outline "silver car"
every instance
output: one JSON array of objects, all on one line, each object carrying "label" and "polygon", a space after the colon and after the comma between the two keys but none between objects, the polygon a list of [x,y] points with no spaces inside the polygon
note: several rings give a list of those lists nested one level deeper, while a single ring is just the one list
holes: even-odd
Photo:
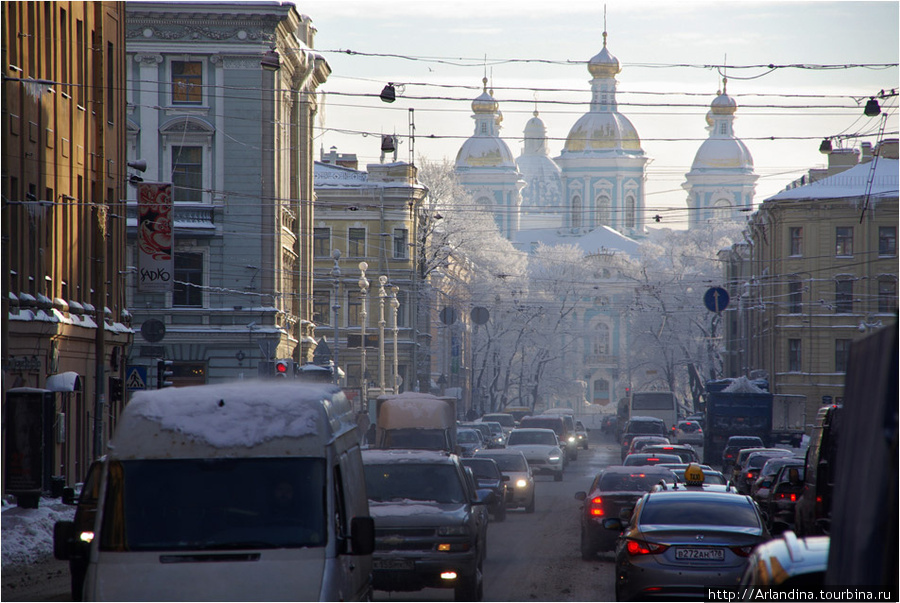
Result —
[{"label": "silver car", "polygon": [[497,463],[502,474],[510,476],[507,485],[508,491],[507,508],[518,507],[523,507],[526,513],[533,513],[535,509],[535,485],[532,471],[524,455],[521,451],[510,449],[481,450],[475,454],[475,458],[485,457],[494,459]]},{"label": "silver car", "polygon": [[553,475],[555,481],[562,481],[563,475],[565,453],[563,447],[559,444],[556,433],[552,429],[536,428],[520,428],[512,431],[507,441],[507,448],[521,451],[525,456],[531,469],[537,473],[549,473]]},{"label": "silver car", "polygon": [[735,586],[745,570],[753,548],[770,537],[755,503],[750,497],[724,492],[680,490],[652,492],[643,496],[633,509],[627,526],[618,518],[610,518],[603,521],[605,529],[623,530],[616,545],[615,589],[617,601],[651,598],[671,599],[689,596],[706,598],[710,586]]}]

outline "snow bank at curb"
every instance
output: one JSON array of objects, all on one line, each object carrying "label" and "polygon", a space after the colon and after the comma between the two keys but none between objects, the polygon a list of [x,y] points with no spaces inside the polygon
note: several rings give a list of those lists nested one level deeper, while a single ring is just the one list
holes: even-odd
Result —
[{"label": "snow bank at curb", "polygon": [[2,534],[2,543],[0,547],[2,554],[2,568],[31,564],[53,556],[53,530],[55,522],[74,519],[75,507],[41,499],[39,509],[29,509],[3,503],[0,527]]}]

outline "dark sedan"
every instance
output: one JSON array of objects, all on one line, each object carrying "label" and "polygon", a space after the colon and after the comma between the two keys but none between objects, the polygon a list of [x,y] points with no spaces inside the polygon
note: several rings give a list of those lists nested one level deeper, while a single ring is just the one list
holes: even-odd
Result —
[{"label": "dark sedan", "polygon": [[603,528],[602,520],[611,517],[618,517],[622,508],[632,506],[644,494],[661,481],[673,481],[672,472],[667,469],[653,466],[639,467],[610,466],[598,473],[594,479],[588,492],[580,491],[575,494],[575,498],[583,502],[581,513],[581,555],[584,560],[592,560],[599,551],[613,551],[618,534]]},{"label": "dark sedan", "polygon": [[506,516],[506,501],[508,497],[507,484],[510,480],[509,476],[502,474],[497,463],[494,459],[482,457],[461,459],[462,464],[472,470],[478,489],[489,489],[495,493],[495,503],[488,506],[488,511],[496,522],[504,521]]}]

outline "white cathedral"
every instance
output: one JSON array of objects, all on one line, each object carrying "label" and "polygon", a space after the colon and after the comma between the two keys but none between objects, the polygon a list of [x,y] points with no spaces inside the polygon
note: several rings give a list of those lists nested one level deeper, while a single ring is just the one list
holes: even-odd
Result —
[{"label": "white cathedral", "polygon": [[[461,183],[478,205],[491,211],[502,233],[522,252],[531,252],[540,244],[570,244],[579,247],[596,268],[598,293],[593,303],[576,316],[583,326],[575,346],[561,345],[563,349],[577,350],[563,363],[571,369],[571,378],[585,383],[585,399],[596,408],[613,406],[629,387],[642,385],[629,382],[624,363],[630,325],[622,310],[633,297],[633,283],[607,267],[618,253],[637,259],[641,239],[647,235],[645,192],[647,157],[633,123],[617,109],[616,88],[621,65],[607,47],[607,32],[603,32],[603,49],[586,64],[592,77],[590,109],[571,126],[559,156],[550,158],[547,129],[537,110],[525,126],[523,152],[517,159],[500,136],[502,114],[485,77],[482,93],[472,102],[476,130],[459,150],[454,167]],[[708,139],[700,145],[682,188],[686,189],[691,228],[721,217],[739,218],[741,209],[752,208],[756,178],[752,158],[745,145],[735,137],[732,127],[737,104],[722,88],[707,113]]]},{"label": "white cathedral", "polygon": [[[516,159],[500,135],[502,115],[485,78],[483,93],[472,102],[475,130],[458,151],[455,168],[460,181],[479,205],[491,210],[503,235],[525,252],[539,244],[574,243],[590,254],[605,249],[635,253],[639,239],[646,235],[645,169],[649,159],[642,147],[639,135],[630,120],[619,111],[616,98],[617,76],[622,69],[618,59],[607,49],[607,32],[603,31],[603,49],[586,64],[592,77],[590,109],[572,125],[559,156],[551,159],[546,127],[537,110],[525,126],[523,153]],[[741,211],[752,207],[756,178],[749,149],[734,135],[733,124],[737,103],[722,89],[712,102],[707,117],[708,139],[700,145],[683,187],[687,191],[690,228],[719,217],[739,218]]]}]

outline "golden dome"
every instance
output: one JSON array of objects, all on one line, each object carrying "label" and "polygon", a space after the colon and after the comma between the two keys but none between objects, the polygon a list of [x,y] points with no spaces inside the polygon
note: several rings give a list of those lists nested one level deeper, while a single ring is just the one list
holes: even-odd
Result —
[{"label": "golden dome", "polygon": [[603,49],[588,62],[588,69],[594,78],[613,78],[622,70],[618,60],[607,48],[606,41],[607,33],[603,31]]}]

